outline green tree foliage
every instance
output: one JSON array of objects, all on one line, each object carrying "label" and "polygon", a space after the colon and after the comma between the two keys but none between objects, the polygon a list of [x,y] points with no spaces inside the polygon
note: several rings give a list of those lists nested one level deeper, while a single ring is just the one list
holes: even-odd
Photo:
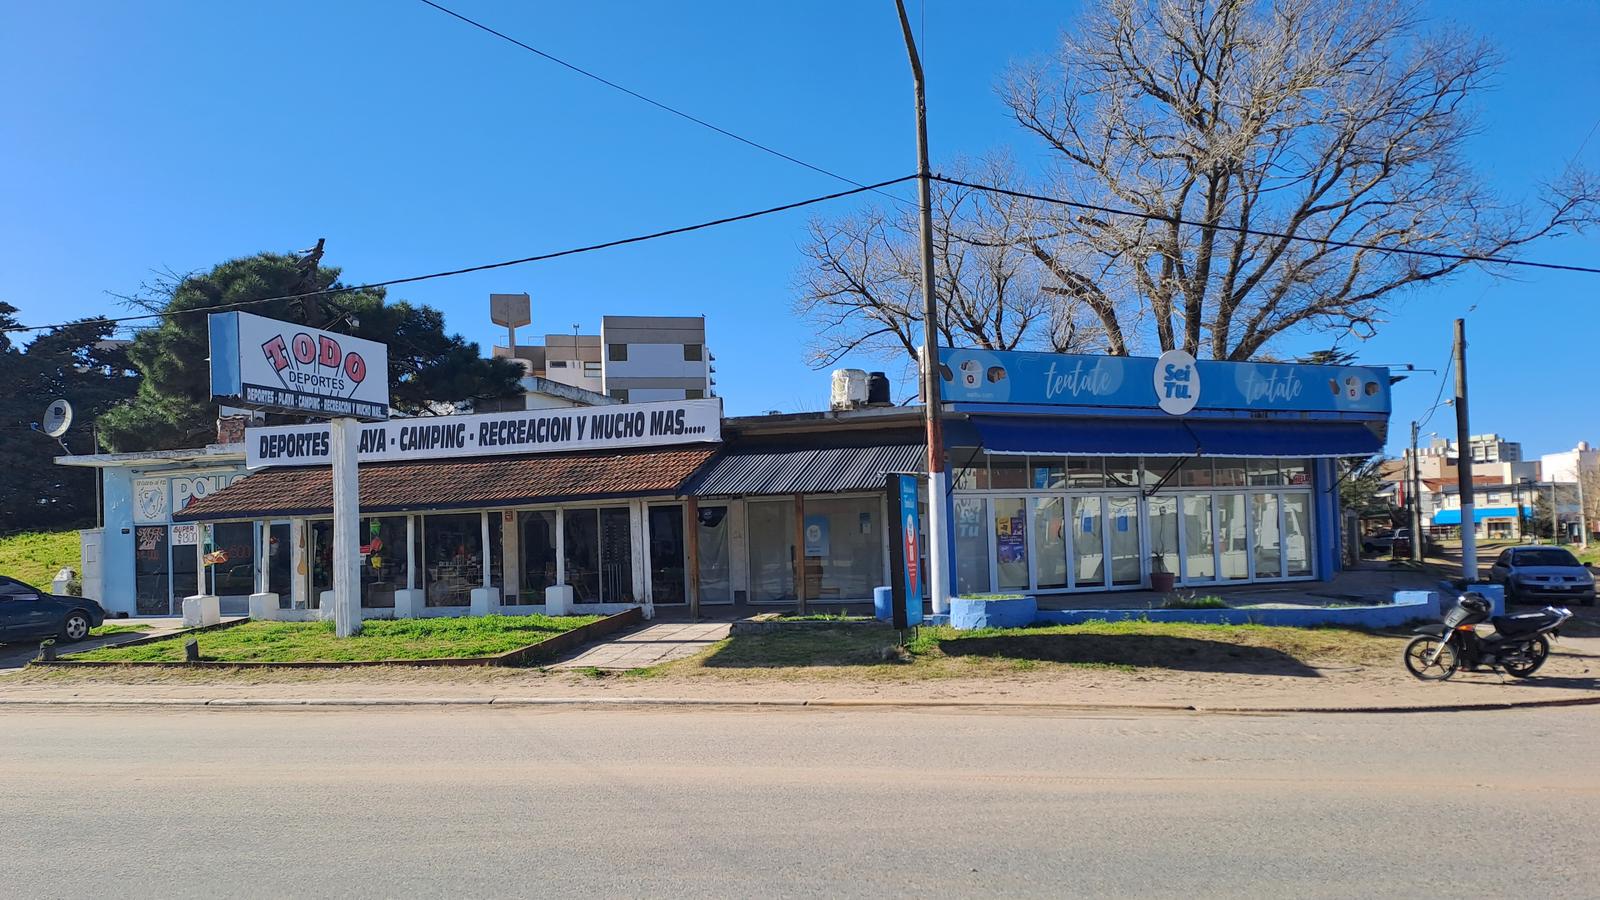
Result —
[{"label": "green tree foliage", "polygon": [[1363,516],[1386,514],[1393,516],[1398,512],[1387,498],[1378,495],[1384,485],[1381,469],[1382,458],[1375,456],[1353,464],[1348,461],[1341,461],[1340,465],[1345,469],[1345,476],[1339,487],[1339,495],[1342,506]]},{"label": "green tree foliage", "polygon": [[[339,287],[339,269],[310,264],[290,255],[264,253],[219,264],[209,272],[159,281],[133,303],[170,314],[156,327],[138,334],[130,354],[143,378],[134,401],[109,412],[100,422],[109,447],[121,451],[198,446],[213,440],[217,405],[210,400],[207,310],[258,300]],[[427,414],[434,404],[482,400],[517,394],[521,368],[504,360],[480,358],[478,345],[446,333],[440,311],[403,302],[386,303],[382,289],[338,292],[307,298],[250,303],[243,311],[387,343],[392,407],[402,414]],[[269,423],[278,424],[305,420],[293,417],[269,416]]]},{"label": "green tree foliage", "polygon": [[[86,319],[47,331],[24,346],[14,335],[0,331],[0,417],[0,533],[34,529],[49,530],[92,525],[95,519],[95,477],[92,470],[55,465],[54,458],[65,453],[60,442],[32,428],[42,417],[46,406],[55,399],[67,399],[74,407],[74,424],[62,440],[73,453],[93,453],[90,424],[102,413],[133,396],[138,378],[121,342],[108,341],[114,329],[110,322]],[[15,307],[0,301],[0,329],[17,325]]]}]

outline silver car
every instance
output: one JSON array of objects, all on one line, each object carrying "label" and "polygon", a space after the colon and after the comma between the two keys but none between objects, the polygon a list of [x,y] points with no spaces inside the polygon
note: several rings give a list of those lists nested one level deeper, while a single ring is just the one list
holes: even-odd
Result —
[{"label": "silver car", "polygon": [[1591,572],[1564,547],[1531,545],[1507,548],[1498,557],[1489,572],[1489,579],[1504,586],[1507,603],[1557,599],[1578,601],[1589,607],[1595,603],[1595,581]]}]

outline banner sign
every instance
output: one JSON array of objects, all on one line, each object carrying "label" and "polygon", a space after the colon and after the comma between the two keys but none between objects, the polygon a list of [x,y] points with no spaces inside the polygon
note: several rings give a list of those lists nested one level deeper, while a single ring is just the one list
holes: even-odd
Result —
[{"label": "banner sign", "polygon": [[[718,398],[588,407],[534,410],[472,415],[399,419],[360,426],[358,461],[367,462],[634,448],[720,441],[721,403]],[[246,429],[246,468],[268,466],[329,465],[331,458],[330,427],[321,424]]]},{"label": "banner sign", "polygon": [[894,627],[901,629],[922,623],[922,563],[918,476],[907,474],[887,474],[886,481],[892,519],[890,525],[891,569],[891,583],[893,594],[893,611],[892,620]]},{"label": "banner sign", "polygon": [[212,398],[241,407],[296,415],[382,420],[389,416],[389,399],[387,347],[381,343],[239,312],[209,314]]},{"label": "banner sign", "polygon": [[941,393],[943,401],[1083,407],[1156,408],[1176,416],[1195,410],[1290,412],[1354,412],[1386,415],[1391,411],[1388,369],[1357,366],[1329,366],[1260,362],[1197,361],[1184,351],[1170,351],[1159,358],[1075,355],[940,347]]}]

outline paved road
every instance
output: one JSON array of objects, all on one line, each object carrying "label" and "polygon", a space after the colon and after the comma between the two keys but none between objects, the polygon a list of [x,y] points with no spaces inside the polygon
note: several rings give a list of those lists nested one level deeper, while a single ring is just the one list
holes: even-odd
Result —
[{"label": "paved road", "polygon": [[650,896],[1121,895],[1158,896],[1589,895],[1600,893],[1600,777],[1591,757],[1600,743],[1600,713],[1587,709],[1392,716],[1250,717],[1198,716],[1095,717],[862,711],[461,710],[209,710],[0,712],[0,885],[26,896]]}]

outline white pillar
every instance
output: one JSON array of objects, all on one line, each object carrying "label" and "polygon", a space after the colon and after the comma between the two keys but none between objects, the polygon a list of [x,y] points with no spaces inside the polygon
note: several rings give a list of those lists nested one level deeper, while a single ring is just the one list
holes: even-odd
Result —
[{"label": "white pillar", "polygon": [[946,555],[949,530],[946,502],[948,497],[949,478],[948,471],[941,468],[940,472],[930,473],[929,484],[928,509],[929,515],[927,552],[933,614],[943,615],[948,613],[950,600],[950,574]]},{"label": "white pillar", "polygon": [[359,597],[360,560],[359,509],[357,453],[359,426],[355,419],[339,418],[330,422],[334,521],[333,550],[333,617],[337,637],[349,637],[361,632]]}]

